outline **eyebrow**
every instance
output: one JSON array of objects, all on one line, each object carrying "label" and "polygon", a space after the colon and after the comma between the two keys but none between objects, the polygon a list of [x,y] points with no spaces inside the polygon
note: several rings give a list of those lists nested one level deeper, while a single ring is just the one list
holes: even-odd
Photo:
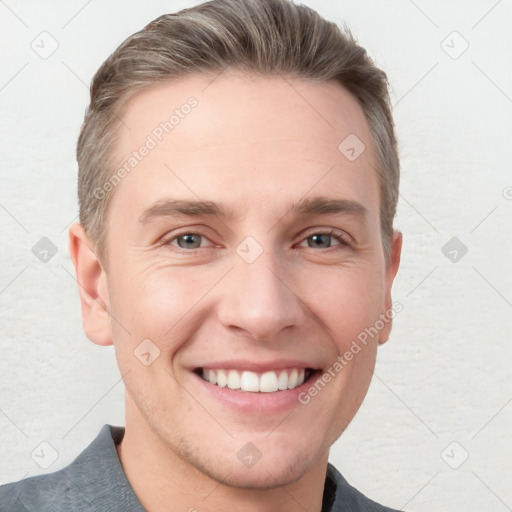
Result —
[{"label": "eyebrow", "polygon": [[367,209],[361,204],[355,201],[346,199],[332,199],[321,196],[311,198],[302,200],[291,207],[292,212],[299,215],[311,215],[334,214],[350,214],[358,216],[365,216],[367,213]]},{"label": "eyebrow", "polygon": [[[176,200],[168,199],[164,199],[155,203],[143,212],[139,217],[139,222],[144,224],[157,217],[172,217],[189,216],[193,217],[208,216],[217,216],[223,218],[231,218],[234,216],[233,211],[221,204],[210,201]],[[303,199],[289,208],[288,213],[293,213],[300,216],[315,215],[342,214],[348,214],[358,216],[365,216],[368,210],[361,204],[355,201],[346,199],[334,199],[321,196]]]},{"label": "eyebrow", "polygon": [[156,217],[168,217],[191,216],[199,217],[200,216],[208,216],[231,217],[233,216],[232,212],[222,205],[211,201],[200,201],[180,200],[164,199],[155,203],[139,216],[139,222],[146,223]]}]

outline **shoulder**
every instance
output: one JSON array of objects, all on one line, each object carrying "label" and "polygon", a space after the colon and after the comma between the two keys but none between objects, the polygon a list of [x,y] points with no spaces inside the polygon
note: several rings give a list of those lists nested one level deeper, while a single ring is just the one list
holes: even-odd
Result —
[{"label": "shoulder", "polygon": [[34,511],[43,512],[55,512],[57,504],[60,510],[76,507],[83,507],[79,509],[86,511],[91,509],[87,507],[88,504],[84,495],[77,489],[73,489],[73,483],[67,475],[69,466],[68,467],[53,473],[31,477],[15,482],[0,486],[0,512],[30,512]]},{"label": "shoulder", "polygon": [[330,510],[332,512],[401,512],[382,505],[370,499],[348,483],[347,481],[335,467],[329,464],[327,471],[327,481],[330,480],[334,483],[335,489],[335,496],[334,501]]},{"label": "shoulder", "polygon": [[112,499],[116,506],[115,510],[140,510],[138,502],[126,479],[118,459],[115,445],[124,434],[124,428],[104,425],[97,437],[80,454],[70,465],[56,472],[27,478],[19,481],[0,486],[0,512],[45,512],[68,511],[95,512],[101,510],[113,510]]}]

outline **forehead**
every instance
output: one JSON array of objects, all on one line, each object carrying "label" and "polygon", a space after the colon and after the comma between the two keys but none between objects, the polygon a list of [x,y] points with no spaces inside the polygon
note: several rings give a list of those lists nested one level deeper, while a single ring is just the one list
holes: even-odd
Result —
[{"label": "forehead", "polygon": [[[305,195],[314,188],[317,195],[332,192],[365,202],[378,209],[378,190],[373,141],[361,107],[349,92],[336,83],[314,83],[301,79],[280,76],[268,77],[226,71],[216,76],[193,76],[149,88],[131,99],[123,109],[117,149],[118,167],[124,165],[128,171],[115,192],[112,203],[118,202],[117,195],[121,196],[133,206],[141,207],[163,195],[230,202],[238,200],[241,207],[249,208],[248,199],[277,202],[282,198],[287,202]],[[131,159],[132,166],[125,164]]]},{"label": "forehead", "polygon": [[[340,135],[354,133],[371,144],[370,135],[362,109],[352,95],[337,82],[314,83],[303,79],[280,76],[247,75],[232,70],[223,72],[219,75],[196,75],[151,87],[138,94],[129,101],[122,112],[121,140],[128,150],[139,141],[141,135],[155,133],[153,138],[159,138],[159,127],[163,128],[163,144],[188,136],[187,143],[205,146],[232,144],[247,142],[268,146],[274,141],[294,140],[298,143],[303,143],[306,136],[313,143],[321,142],[337,154]],[[166,133],[165,124],[170,121],[170,131]],[[189,108],[188,104],[193,102],[198,105]]]}]

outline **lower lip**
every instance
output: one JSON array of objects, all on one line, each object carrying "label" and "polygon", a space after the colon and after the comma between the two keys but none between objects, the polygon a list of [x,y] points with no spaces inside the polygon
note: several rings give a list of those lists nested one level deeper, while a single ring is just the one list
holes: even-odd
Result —
[{"label": "lower lip", "polygon": [[242,413],[255,414],[266,413],[264,414],[280,413],[294,408],[298,406],[304,406],[300,402],[298,398],[300,394],[308,389],[318,376],[319,371],[315,371],[311,375],[309,379],[301,385],[293,389],[273,392],[269,393],[259,392],[244,392],[240,390],[232,390],[226,387],[223,388],[206,381],[194,372],[191,373],[198,381],[204,391],[217,401],[232,408]]}]

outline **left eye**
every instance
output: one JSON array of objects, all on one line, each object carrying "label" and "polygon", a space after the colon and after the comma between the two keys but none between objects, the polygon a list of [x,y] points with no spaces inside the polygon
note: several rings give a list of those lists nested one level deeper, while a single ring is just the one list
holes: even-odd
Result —
[{"label": "left eye", "polygon": [[[328,248],[334,245],[346,245],[346,244],[341,236],[338,236],[331,233],[314,233],[306,238],[303,242],[298,245],[305,246],[302,244],[307,243],[307,247],[314,248]],[[335,242],[333,245],[333,239]]]},{"label": "left eye", "polygon": [[195,249],[204,246],[201,241],[207,240],[205,236],[194,233],[185,233],[187,234],[180,235],[171,240],[169,244],[176,245],[183,249]]}]

